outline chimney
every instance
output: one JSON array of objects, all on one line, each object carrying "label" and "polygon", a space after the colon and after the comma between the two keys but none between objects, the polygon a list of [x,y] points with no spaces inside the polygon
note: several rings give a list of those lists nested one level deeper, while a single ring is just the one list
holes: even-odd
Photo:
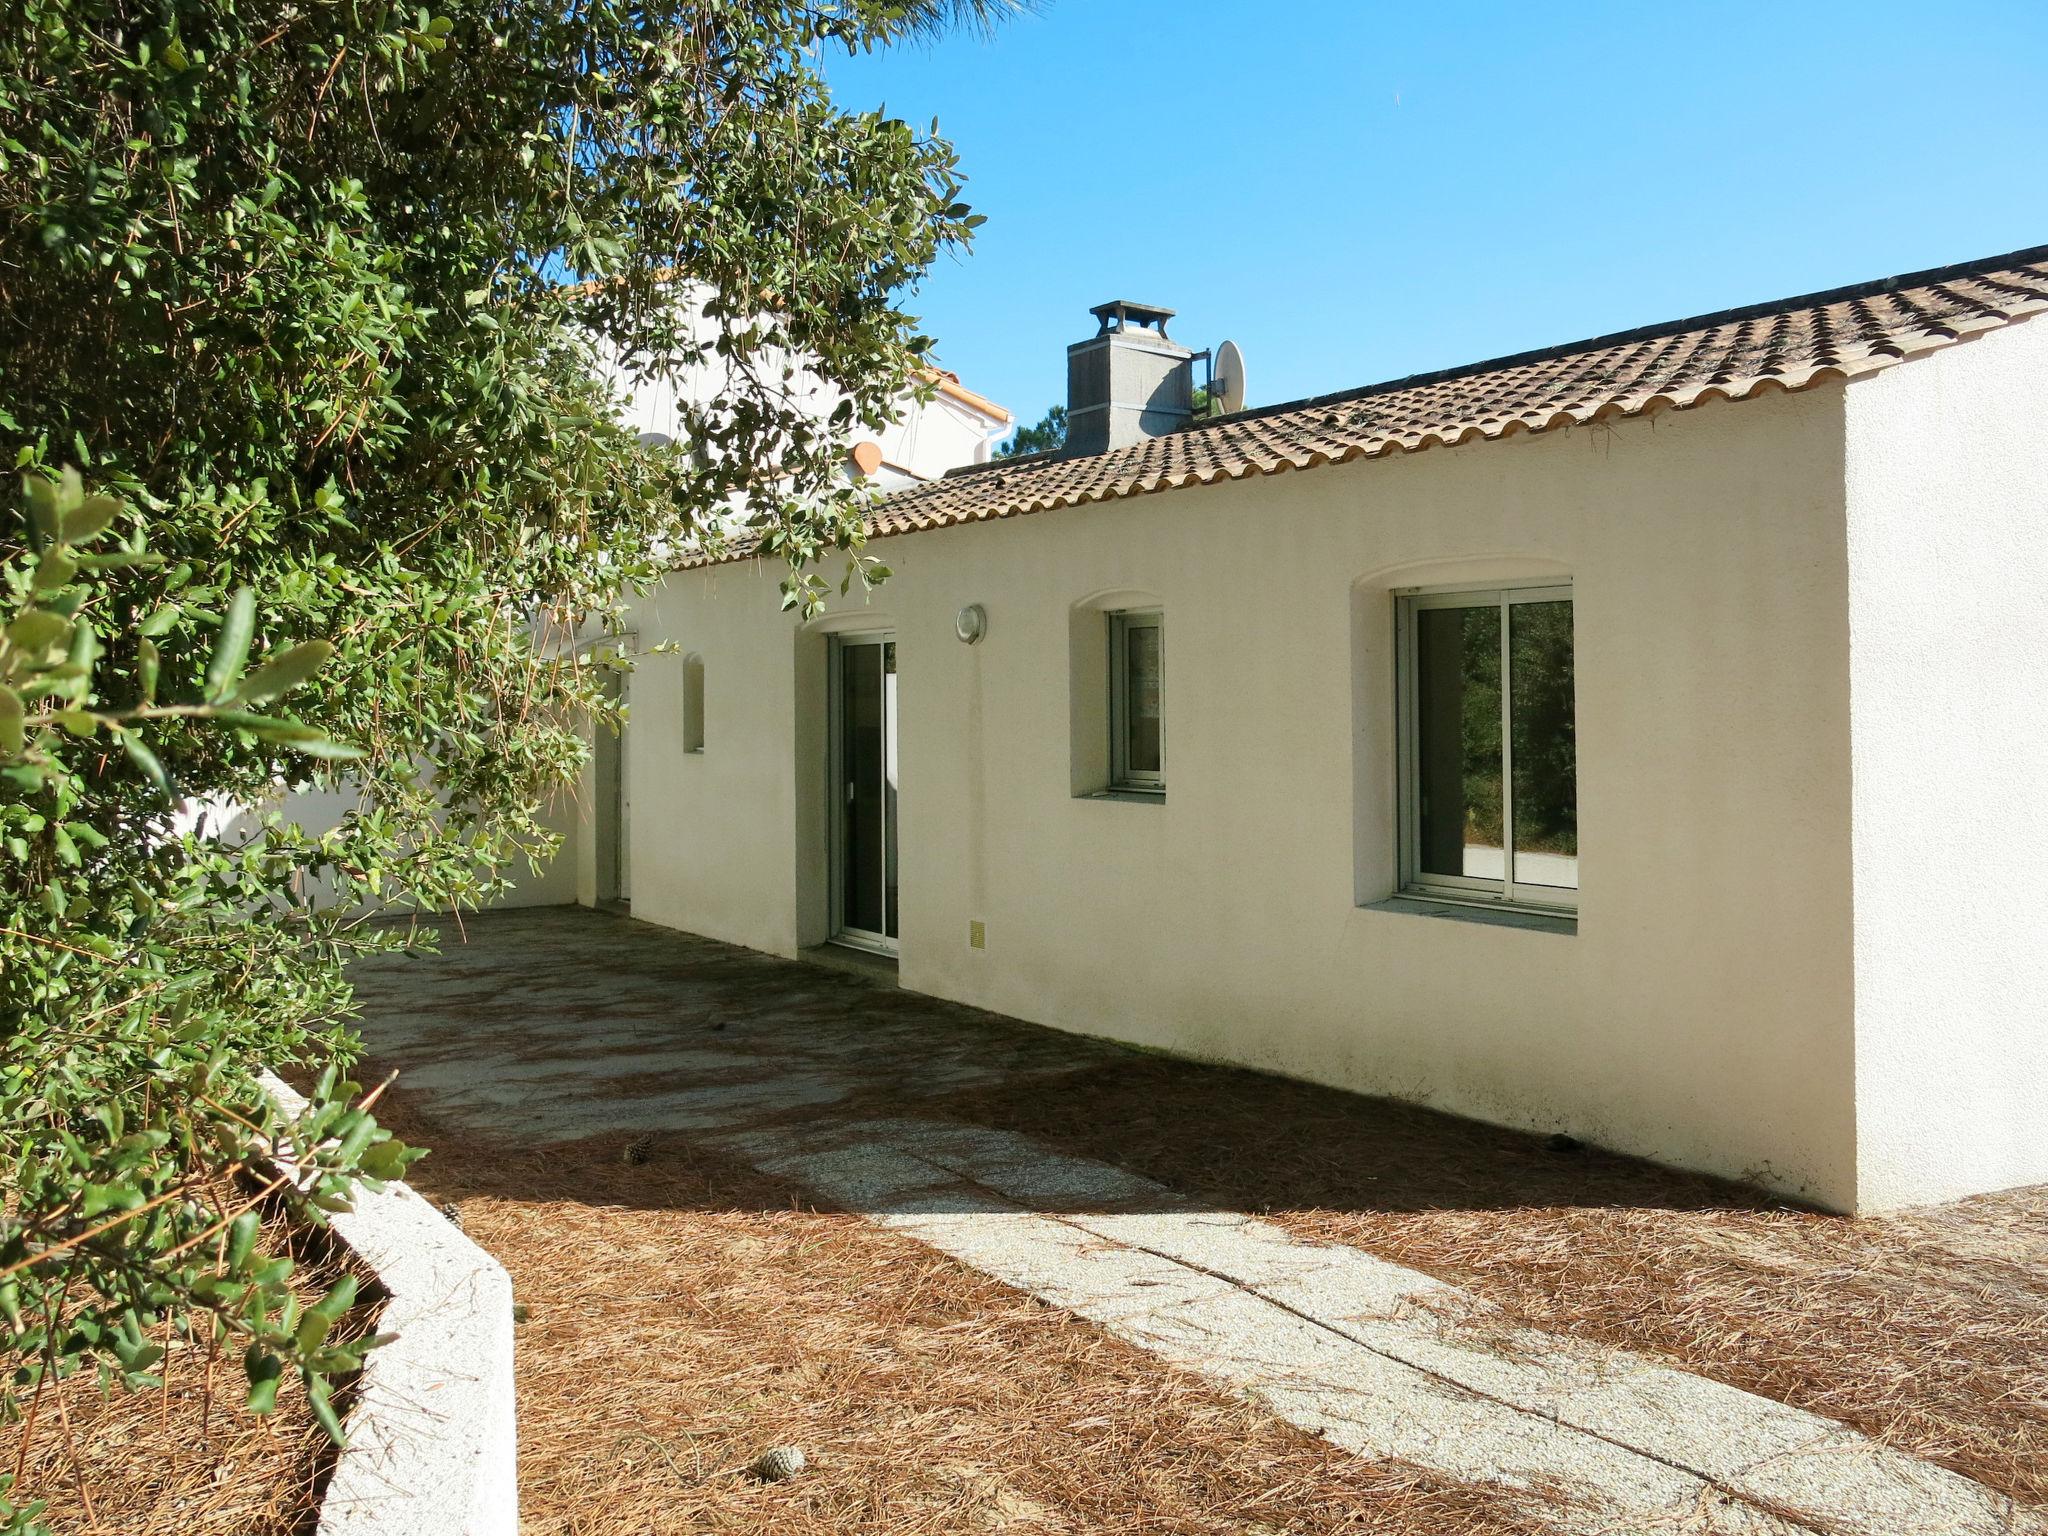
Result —
[{"label": "chimney", "polygon": [[1067,455],[1085,455],[1128,446],[1173,431],[1191,419],[1193,404],[1193,352],[1168,338],[1165,327],[1175,311],[1118,299],[1092,308],[1100,326],[1094,337],[1068,346]]}]

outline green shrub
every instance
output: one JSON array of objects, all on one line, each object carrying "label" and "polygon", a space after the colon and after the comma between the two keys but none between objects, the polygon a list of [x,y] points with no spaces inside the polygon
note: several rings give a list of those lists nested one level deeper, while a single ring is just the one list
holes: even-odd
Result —
[{"label": "green shrub", "polygon": [[[24,477],[26,508],[0,516],[6,691],[0,693],[0,1148],[11,1182],[0,1220],[0,1309],[14,1361],[0,1414],[19,1414],[50,1372],[145,1383],[167,1337],[224,1334],[245,1351],[251,1407],[268,1407],[282,1371],[301,1371],[316,1406],[360,1353],[325,1338],[342,1295],[303,1312],[249,1246],[271,1117],[253,1073],[297,1064],[320,1079],[300,1140],[325,1145],[310,1183],[271,1191],[312,1220],[412,1156],[354,1103],[345,962],[401,940],[356,913],[380,899],[437,911],[478,904],[553,846],[540,807],[575,778],[603,692],[574,647],[720,519],[786,565],[785,604],[814,610],[835,551],[850,582],[875,574],[840,464],[849,432],[879,429],[930,354],[898,295],[971,225],[947,144],[891,119],[837,108],[818,73],[821,47],[863,47],[988,6],[884,3],[591,5],[509,0],[439,16],[377,0],[19,0],[0,9],[0,449]],[[674,446],[644,445],[619,424],[598,355],[632,380],[715,366],[731,381],[717,399],[681,407]],[[265,808],[298,785],[351,790],[356,809],[317,835]],[[175,811],[191,801],[253,808],[231,841],[196,835]],[[786,360],[800,356],[838,397],[817,420]],[[678,293],[703,300],[718,330],[693,332]],[[225,1171],[250,1192],[218,1205]]]}]

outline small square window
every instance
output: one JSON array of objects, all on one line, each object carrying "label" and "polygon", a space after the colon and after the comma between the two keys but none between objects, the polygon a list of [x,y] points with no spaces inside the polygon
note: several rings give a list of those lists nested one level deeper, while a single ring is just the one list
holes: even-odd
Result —
[{"label": "small square window", "polygon": [[1417,593],[1398,599],[1401,872],[1403,890],[1439,898],[1554,911],[1576,909],[1579,881],[1577,833],[1573,612],[1571,587],[1553,585],[1478,591]]},{"label": "small square window", "polygon": [[1163,614],[1157,610],[1120,612],[1110,614],[1110,721],[1113,788],[1154,793],[1164,792],[1163,687]]}]

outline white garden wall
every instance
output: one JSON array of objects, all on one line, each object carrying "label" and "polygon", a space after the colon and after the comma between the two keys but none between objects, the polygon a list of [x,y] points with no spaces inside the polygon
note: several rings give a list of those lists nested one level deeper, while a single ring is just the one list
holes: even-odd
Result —
[{"label": "white garden wall", "polygon": [[[503,1267],[404,1182],[392,1181],[379,1192],[358,1190],[352,1210],[332,1216],[332,1231],[374,1275],[384,1294],[376,1329],[392,1339],[368,1353],[345,1424],[346,1437],[323,1495],[316,1536],[516,1536],[519,1531],[512,1286]],[[266,1075],[265,1088],[287,1113],[302,1113],[306,1101],[281,1080]],[[278,1162],[292,1167],[288,1148]]]}]

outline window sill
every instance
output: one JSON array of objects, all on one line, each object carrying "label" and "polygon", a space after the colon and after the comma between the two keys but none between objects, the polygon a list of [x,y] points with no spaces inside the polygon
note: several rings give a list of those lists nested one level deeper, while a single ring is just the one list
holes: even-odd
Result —
[{"label": "window sill", "polygon": [[1362,910],[1413,915],[1546,933],[1576,936],[1578,929],[1576,914],[1536,912],[1524,909],[1484,906],[1436,899],[1414,894],[1402,894],[1381,901],[1364,904]]},{"label": "window sill", "polygon": [[1151,790],[1123,787],[1117,787],[1081,793],[1074,798],[1091,801],[1104,801],[1160,805],[1165,803],[1166,794],[1163,789]]}]

